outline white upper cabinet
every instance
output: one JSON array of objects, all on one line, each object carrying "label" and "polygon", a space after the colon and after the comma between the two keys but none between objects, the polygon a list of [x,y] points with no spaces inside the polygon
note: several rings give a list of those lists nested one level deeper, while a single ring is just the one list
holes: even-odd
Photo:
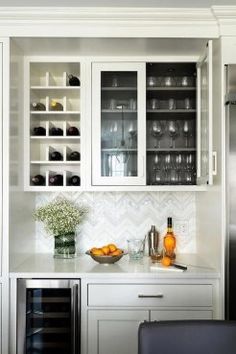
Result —
[{"label": "white upper cabinet", "polygon": [[169,188],[181,190],[185,185],[191,190],[197,190],[198,185],[203,186],[212,183],[212,74],[211,41],[205,51],[198,64],[193,60],[183,62],[177,61],[157,61],[139,63],[133,62],[92,63],[92,186],[142,186],[146,186],[147,190],[165,190]]},{"label": "white upper cabinet", "polygon": [[[97,57],[53,57],[44,57],[30,56],[25,58],[25,81],[24,113],[27,118],[24,126],[25,156],[24,169],[25,175],[24,182],[25,190],[34,191],[107,190],[154,190],[188,190],[192,191],[205,190],[207,185],[212,185],[212,77],[212,44],[210,40],[198,62],[197,58],[201,48],[196,49],[195,55],[177,56],[163,56],[119,57],[119,61],[107,55],[102,63]],[[80,82],[70,82],[71,75]]]},{"label": "white upper cabinet", "polygon": [[197,116],[198,114],[197,123],[198,138],[197,149],[197,184],[207,184],[211,185],[213,182],[213,166],[212,161],[213,157],[212,144],[212,133],[213,129],[212,122],[213,119],[212,114],[212,107],[213,103],[212,98],[212,41],[209,41],[205,49],[203,54],[200,59],[197,66],[198,74],[198,105]]},{"label": "white upper cabinet", "polygon": [[94,63],[92,66],[92,171],[92,181],[93,185],[145,185],[146,181],[145,170],[145,143],[146,139],[145,128],[145,108],[146,94],[144,89],[145,85],[145,63],[136,63],[124,62],[122,63]]}]

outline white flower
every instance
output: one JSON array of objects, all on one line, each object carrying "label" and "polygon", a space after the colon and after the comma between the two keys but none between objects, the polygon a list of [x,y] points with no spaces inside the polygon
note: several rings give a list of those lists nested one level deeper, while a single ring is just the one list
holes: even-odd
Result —
[{"label": "white flower", "polygon": [[80,224],[84,219],[88,212],[88,208],[83,206],[78,206],[74,203],[66,199],[59,199],[54,202],[52,202],[42,207],[37,208],[33,215],[36,220],[44,223],[46,231],[55,236],[75,232],[76,226]]}]

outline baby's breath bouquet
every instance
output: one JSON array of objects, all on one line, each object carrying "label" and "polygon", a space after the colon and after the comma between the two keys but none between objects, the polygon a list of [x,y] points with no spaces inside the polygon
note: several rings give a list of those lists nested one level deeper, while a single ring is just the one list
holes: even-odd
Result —
[{"label": "baby's breath bouquet", "polygon": [[58,258],[71,258],[75,256],[75,234],[76,228],[84,219],[88,211],[87,207],[77,205],[71,201],[64,199],[57,199],[56,201],[48,203],[47,205],[37,208],[33,214],[35,219],[36,220],[44,223],[45,229],[48,233],[54,236],[55,240],[55,251],[54,256]]}]

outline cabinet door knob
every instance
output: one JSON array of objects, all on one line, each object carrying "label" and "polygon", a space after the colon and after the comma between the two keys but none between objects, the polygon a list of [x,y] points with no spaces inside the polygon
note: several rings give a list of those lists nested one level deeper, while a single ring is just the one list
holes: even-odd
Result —
[{"label": "cabinet door knob", "polygon": [[149,295],[140,294],[139,293],[138,298],[162,298],[165,296],[163,294]]}]

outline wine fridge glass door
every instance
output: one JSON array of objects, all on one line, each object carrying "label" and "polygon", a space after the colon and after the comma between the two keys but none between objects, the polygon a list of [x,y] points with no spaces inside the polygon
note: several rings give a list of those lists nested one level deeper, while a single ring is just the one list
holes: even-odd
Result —
[{"label": "wine fridge glass door", "polygon": [[[65,280],[18,280],[18,314],[17,353],[20,354],[62,354],[66,353],[70,354],[79,353],[79,325],[78,321],[79,317],[79,281],[72,282]],[[20,333],[23,329],[25,333]]]}]

